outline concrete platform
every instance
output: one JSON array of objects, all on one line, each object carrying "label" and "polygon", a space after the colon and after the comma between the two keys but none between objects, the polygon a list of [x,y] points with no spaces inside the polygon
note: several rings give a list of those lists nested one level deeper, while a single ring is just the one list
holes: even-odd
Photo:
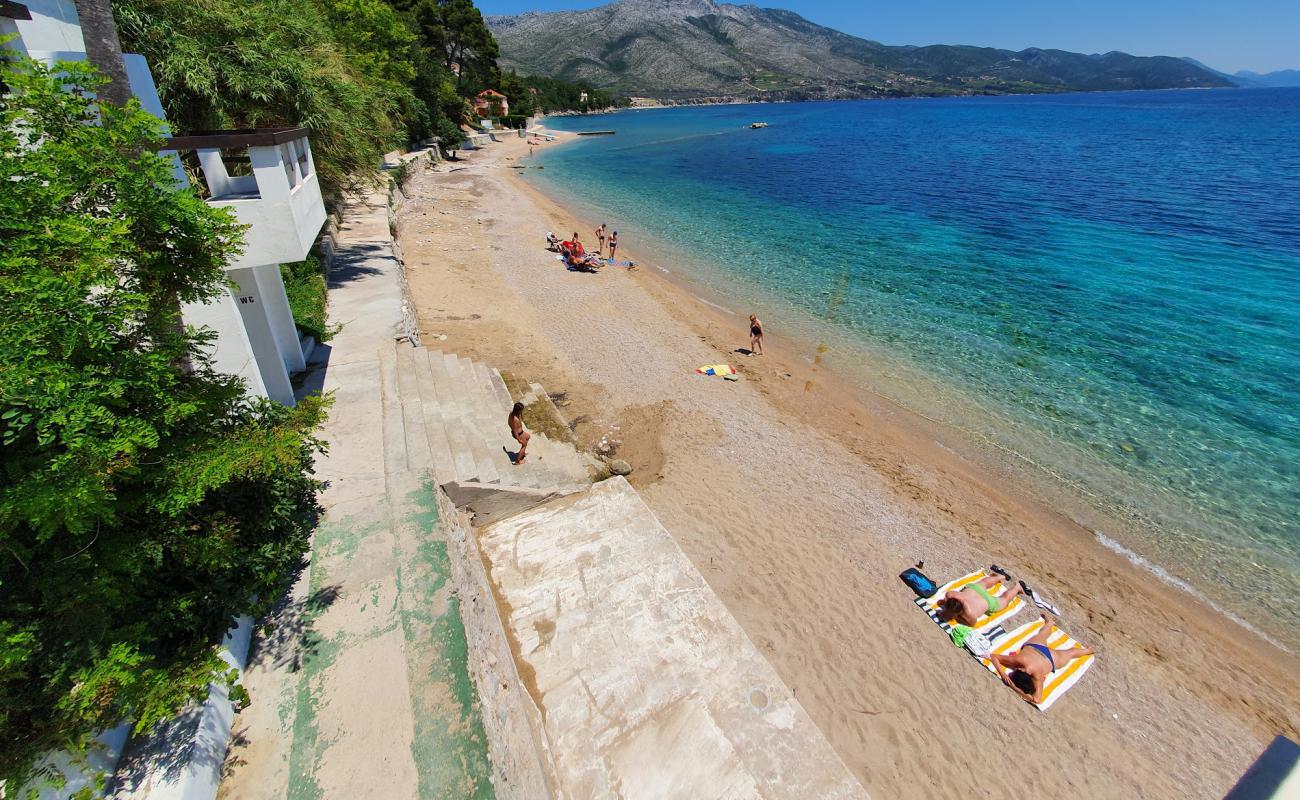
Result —
[{"label": "concrete platform", "polygon": [[612,478],[589,489],[479,529],[479,543],[517,665],[550,758],[557,797],[688,798],[867,798],[799,703],[636,492],[621,478]]}]

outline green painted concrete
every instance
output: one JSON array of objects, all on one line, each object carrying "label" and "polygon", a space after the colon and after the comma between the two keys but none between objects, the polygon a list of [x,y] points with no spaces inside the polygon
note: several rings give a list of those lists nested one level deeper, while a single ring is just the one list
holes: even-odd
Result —
[{"label": "green painted concrete", "polygon": [[405,507],[412,510],[397,525],[410,525],[417,533],[416,553],[399,568],[398,579],[402,623],[407,642],[408,673],[412,678],[415,730],[412,752],[418,770],[420,798],[487,800],[494,797],[486,740],[467,663],[467,642],[458,600],[451,591],[448,553],[438,525],[438,512],[432,484],[407,495]]},{"label": "green painted concrete", "polygon": [[[279,712],[292,736],[287,800],[320,800],[326,796],[315,776],[331,737],[317,727],[323,675],[345,649],[401,627],[414,724],[411,754],[417,771],[419,800],[489,800],[494,797],[489,756],[475,690],[468,672],[466,637],[459,604],[450,584],[450,566],[432,484],[408,494],[383,522],[368,523],[355,517],[322,525],[313,542],[313,562],[306,601],[300,611],[296,692],[282,699]],[[398,610],[392,623],[360,636],[338,635],[327,640],[313,626],[330,604],[331,568],[340,569],[355,559],[367,537],[392,530]],[[381,602],[379,590],[372,587],[367,599],[371,605]]]}]

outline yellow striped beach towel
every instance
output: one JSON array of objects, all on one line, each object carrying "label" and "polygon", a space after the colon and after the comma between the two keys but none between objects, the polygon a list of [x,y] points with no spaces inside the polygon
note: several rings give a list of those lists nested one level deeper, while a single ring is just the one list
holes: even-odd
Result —
[{"label": "yellow striped beach towel", "polygon": [[[1041,618],[1027,623],[1009,632],[1002,625],[1025,606],[1022,594],[995,613],[981,617],[974,629],[986,636],[993,646],[993,653],[1004,654],[1018,651],[1044,624]],[[1051,675],[1044,686],[1044,701],[1036,706],[1044,712],[1078,681],[1090,667],[1095,657],[1091,655],[1073,661]],[[979,570],[940,586],[930,597],[916,599],[915,603],[948,634],[953,626],[938,619],[937,606],[946,593],[992,574],[985,570]],[[1055,649],[1079,647],[1079,643],[1057,627],[1049,640],[1049,646]],[[991,593],[999,597],[1005,595],[1008,587],[1000,582]],[[989,672],[997,674],[989,659],[977,658]]]},{"label": "yellow striped beach towel", "polygon": [[[1050,675],[1044,685],[1043,702],[1035,706],[1045,712],[1057,699],[1065,694],[1088,670],[1095,659],[1095,654],[1074,659]],[[993,653],[1004,655],[1017,651],[1045,625],[1041,618],[1025,624],[994,642]],[[1048,640],[1048,646],[1055,650],[1081,647],[1080,643],[1075,640],[1057,626]],[[989,659],[979,659],[984,666],[996,675],[997,673]]]},{"label": "yellow striped beach towel", "polygon": [[[985,570],[978,570],[974,572],[945,584],[937,589],[934,594],[926,598],[919,598],[915,601],[946,633],[951,629],[951,625],[938,619],[937,606],[946,593],[978,580],[988,577],[991,573]],[[991,640],[995,640],[1006,632],[1001,626],[1002,622],[1013,616],[1026,605],[1021,596],[1017,596],[1011,603],[1005,605],[993,614],[981,617],[973,627]],[[998,598],[1004,596],[1009,588],[1003,583],[998,583],[991,593]]]}]

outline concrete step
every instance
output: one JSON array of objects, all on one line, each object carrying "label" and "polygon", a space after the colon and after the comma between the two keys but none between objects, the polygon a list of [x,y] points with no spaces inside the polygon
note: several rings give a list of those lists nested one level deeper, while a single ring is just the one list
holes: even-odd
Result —
[{"label": "concrete step", "polygon": [[460,417],[456,416],[444,416],[442,421],[453,462],[454,475],[457,480],[478,480],[478,470],[470,444],[470,437]]},{"label": "concrete step", "polygon": [[[418,360],[423,361],[418,370],[418,386],[423,406],[425,432],[433,463],[434,480],[439,484],[455,478],[455,463],[445,429],[441,412],[441,406],[430,362],[435,358],[429,351],[421,349],[418,353]],[[437,354],[440,363],[441,354]]]},{"label": "concrete step", "polygon": [[489,378],[495,393],[503,407],[509,410],[513,405],[514,401],[509,392],[508,388],[498,370],[494,368],[489,368]]},{"label": "concrete step", "polygon": [[551,491],[566,491],[585,488],[590,483],[583,457],[566,443],[555,442],[534,431],[527,462],[515,467],[508,455],[518,449],[506,423],[511,397],[498,371],[457,354],[397,344],[394,351],[390,392],[401,412],[402,435],[399,444],[385,458],[405,460],[405,468],[429,472],[440,485],[456,480]]},{"label": "concrete step", "polygon": [[453,353],[443,353],[443,363],[445,384],[439,383],[440,396],[444,415],[450,417],[462,417],[469,413],[469,397],[463,384],[459,357]]},{"label": "concrete step", "polygon": [[496,468],[491,450],[483,440],[478,423],[478,401],[472,376],[465,374],[459,357],[450,353],[443,353],[443,360],[446,376],[445,382],[435,382],[445,423],[452,432],[451,439],[453,456],[457,463],[457,477],[463,480],[472,479],[487,483],[500,482],[500,475]]},{"label": "concrete step", "polygon": [[420,368],[424,358],[417,358],[417,350],[406,343],[395,343],[398,391],[401,403],[407,459],[407,469],[420,473],[433,473],[433,459],[425,432],[424,411],[418,386]]},{"label": "concrete step", "polygon": [[510,434],[506,419],[509,409],[500,409],[481,365],[468,359],[461,359],[462,371],[467,386],[473,392],[477,423],[481,436],[490,449],[494,465],[497,469],[502,483],[508,485],[526,485],[519,482],[518,471],[511,462],[508,451],[513,451],[516,445]]},{"label": "concrete step", "polygon": [[506,453],[492,444],[493,438],[487,433],[493,428],[490,412],[483,399],[472,362],[462,357],[456,357],[459,368],[457,387],[462,395],[465,412],[463,419],[471,435],[470,442],[478,468],[480,481],[484,483],[499,483],[503,480],[500,470],[510,465]]},{"label": "concrete step", "polygon": [[544,489],[453,481],[441,485],[449,498],[458,508],[471,514],[474,525],[481,526],[504,519],[573,492],[552,487]]},{"label": "concrete step", "polygon": [[380,375],[380,389],[382,408],[382,418],[381,423],[385,474],[392,475],[405,471],[407,467],[407,458],[405,436],[405,428],[402,415],[401,400],[398,389],[397,347],[391,346],[380,349],[379,355]]}]

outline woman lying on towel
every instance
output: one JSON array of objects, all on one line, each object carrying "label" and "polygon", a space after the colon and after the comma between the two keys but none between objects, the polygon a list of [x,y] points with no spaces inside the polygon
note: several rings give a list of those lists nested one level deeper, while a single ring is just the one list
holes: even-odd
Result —
[{"label": "woman lying on towel", "polygon": [[946,593],[943,599],[938,603],[937,614],[940,621],[947,623],[957,622],[975,628],[979,619],[987,614],[994,614],[1012,602],[1014,598],[1022,592],[1022,587],[1018,584],[1011,585],[1007,592],[999,597],[991,593],[1000,582],[1012,583],[1005,575],[995,574],[966,584]]},{"label": "woman lying on towel", "polygon": [[1041,629],[1015,653],[1003,655],[991,654],[990,660],[996,673],[1026,701],[1037,705],[1043,703],[1043,690],[1045,682],[1051,674],[1064,667],[1072,660],[1093,654],[1094,648],[1084,647],[1064,649],[1052,649],[1047,642],[1054,629],[1054,620],[1045,612],[1042,617],[1044,623]]},{"label": "woman lying on towel", "polygon": [[593,254],[586,254],[580,255],[573,253],[566,254],[565,262],[567,267],[572,270],[595,271],[604,266],[604,262],[600,258]]}]

